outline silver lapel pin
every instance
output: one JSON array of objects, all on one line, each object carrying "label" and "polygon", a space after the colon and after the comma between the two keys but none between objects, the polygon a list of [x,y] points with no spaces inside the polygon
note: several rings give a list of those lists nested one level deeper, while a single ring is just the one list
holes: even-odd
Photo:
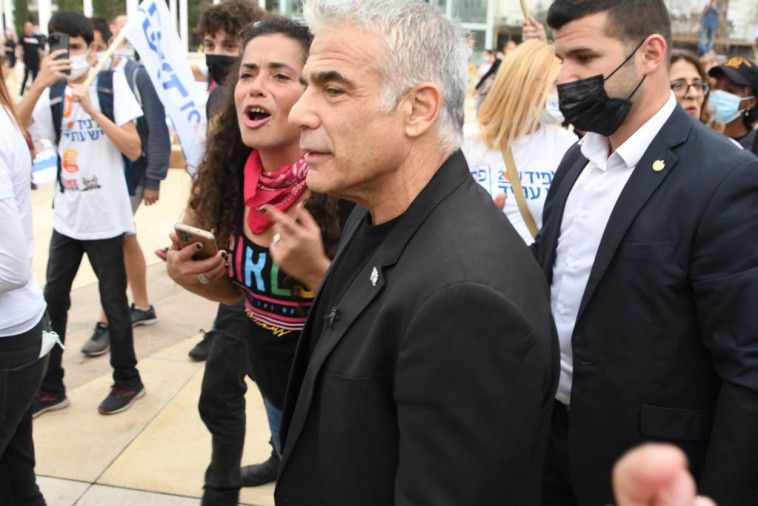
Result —
[{"label": "silver lapel pin", "polygon": [[370,280],[373,286],[375,287],[378,281],[379,277],[378,271],[376,267],[373,267],[370,277]]}]

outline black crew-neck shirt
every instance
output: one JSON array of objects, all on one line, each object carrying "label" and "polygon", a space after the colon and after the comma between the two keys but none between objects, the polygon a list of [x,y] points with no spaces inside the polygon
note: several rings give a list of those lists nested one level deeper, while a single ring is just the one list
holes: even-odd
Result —
[{"label": "black crew-neck shirt", "polygon": [[40,62],[39,51],[43,49],[40,38],[36,35],[24,35],[20,40],[23,50],[23,60],[25,65],[31,67],[38,67]]},{"label": "black crew-neck shirt", "polygon": [[[359,224],[358,229],[350,242],[345,248],[337,262],[332,266],[329,275],[325,281],[316,304],[312,309],[312,315],[316,318],[309,339],[309,357],[311,356],[324,330],[339,317],[339,303],[347,289],[374,253],[386,239],[398,221],[400,217],[379,225],[370,225],[370,214],[367,213],[365,219]],[[364,283],[371,283],[371,279],[367,276]]]}]

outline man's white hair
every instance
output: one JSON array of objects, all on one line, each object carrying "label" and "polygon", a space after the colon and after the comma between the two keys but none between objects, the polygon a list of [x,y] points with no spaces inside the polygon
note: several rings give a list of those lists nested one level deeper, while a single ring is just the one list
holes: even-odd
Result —
[{"label": "man's white hair", "polygon": [[385,60],[377,63],[383,76],[383,101],[386,114],[394,111],[402,97],[413,87],[424,81],[434,82],[441,88],[443,96],[442,108],[437,122],[440,140],[443,148],[452,152],[460,145],[462,128],[464,121],[464,106],[467,78],[466,68],[468,53],[464,32],[458,23],[450,19],[439,9],[421,0],[307,0],[304,10],[306,22],[314,33],[321,28],[334,28],[345,25],[358,26],[379,35],[386,45]]}]

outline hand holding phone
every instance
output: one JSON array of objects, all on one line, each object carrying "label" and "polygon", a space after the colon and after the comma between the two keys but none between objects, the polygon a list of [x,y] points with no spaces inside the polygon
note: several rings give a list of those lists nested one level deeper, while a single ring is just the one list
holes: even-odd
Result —
[{"label": "hand holding phone", "polygon": [[218,249],[214,235],[207,231],[188,225],[181,223],[174,224],[174,226],[180,245],[183,248],[194,243],[202,243],[202,248],[193,257],[193,259],[206,259],[217,255]]},{"label": "hand holding phone", "polygon": [[[49,48],[51,53],[61,49],[66,51],[55,58],[55,60],[69,59],[69,35],[65,34],[56,33],[49,35],[48,40]],[[64,70],[63,73],[67,75],[70,75],[70,70]]]}]

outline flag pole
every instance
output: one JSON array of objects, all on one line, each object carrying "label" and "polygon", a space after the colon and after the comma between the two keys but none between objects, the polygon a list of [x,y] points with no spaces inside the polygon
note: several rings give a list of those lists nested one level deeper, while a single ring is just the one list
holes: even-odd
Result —
[{"label": "flag pole", "polygon": [[114,40],[113,42],[106,51],[103,58],[99,61],[84,83],[84,88],[89,88],[99,72],[103,70],[106,62],[111,58],[113,54],[126,38],[126,32],[122,29],[118,36]]},{"label": "flag pole", "polygon": [[526,0],[520,0],[521,7],[523,15],[525,20],[528,20],[530,16],[528,10],[527,3],[526,5]]}]

